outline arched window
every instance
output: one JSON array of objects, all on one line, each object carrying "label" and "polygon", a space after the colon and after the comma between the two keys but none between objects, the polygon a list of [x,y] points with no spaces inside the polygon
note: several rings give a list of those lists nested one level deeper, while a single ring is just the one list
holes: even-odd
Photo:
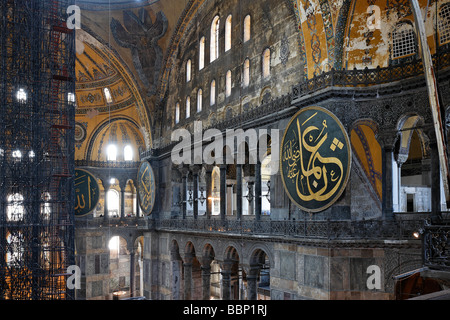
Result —
[{"label": "arched window", "polygon": [[247,15],[244,19],[244,32],[243,39],[244,43],[251,39],[251,19],[250,15]]},{"label": "arched window", "polygon": [[105,88],[103,89],[104,91],[105,98],[107,103],[111,103],[113,102],[111,94],[109,88]]},{"label": "arched window", "polygon": [[117,147],[113,144],[109,144],[107,148],[107,160],[110,161],[115,161],[117,157]]},{"label": "arched window", "polygon": [[396,27],[392,34],[392,58],[395,59],[411,55],[416,53],[416,45],[414,29],[411,23],[404,22],[400,22]]},{"label": "arched window", "polygon": [[51,197],[49,193],[48,192],[44,192],[42,195],[42,200],[45,202],[41,204],[41,214],[44,219],[47,220],[50,218],[51,210],[51,203],[49,202],[51,199]]},{"label": "arched window", "polygon": [[204,36],[200,39],[199,48],[199,70],[201,70],[204,68],[205,52],[205,38]]},{"label": "arched window", "polygon": [[190,98],[189,95],[186,99],[186,119],[190,117]]},{"label": "arched window", "polygon": [[250,60],[247,58],[244,62],[243,79],[243,85],[244,87],[248,87],[249,85],[250,69],[249,71],[250,65]]},{"label": "arched window", "polygon": [[212,80],[211,84],[210,95],[210,104],[212,107],[215,103],[215,93],[216,89],[215,80]]},{"label": "arched window", "polygon": [[202,110],[202,89],[199,89],[197,95],[197,112],[201,112]]},{"label": "arched window", "polygon": [[180,106],[178,102],[176,103],[175,112],[175,124],[178,124],[180,119]]},{"label": "arched window", "polygon": [[191,80],[191,60],[189,59],[186,64],[186,82],[192,81]]},{"label": "arched window", "polygon": [[23,195],[19,193],[14,193],[16,194],[12,194],[8,195],[7,200],[7,211],[6,209],[7,216],[7,220],[10,221],[19,221],[23,219],[24,215],[24,204],[23,206],[24,199]]},{"label": "arched window", "polygon": [[22,152],[19,150],[16,150],[12,151],[12,156],[14,160],[19,161],[22,159]]},{"label": "arched window", "polygon": [[225,52],[231,49],[231,40],[232,22],[232,17],[233,16],[229,15],[226,20],[225,27]]},{"label": "arched window", "polygon": [[27,94],[23,88],[20,88],[17,92],[16,97],[18,101],[18,102],[25,103],[27,99]]},{"label": "arched window", "polygon": [[111,189],[107,192],[107,196],[108,212],[109,216],[114,217],[118,217],[119,215],[119,194],[116,190],[112,189]]},{"label": "arched window", "polygon": [[441,6],[439,10],[439,41],[441,45],[446,43],[450,41],[450,3],[446,3],[442,5]]},{"label": "arched window", "polygon": [[263,78],[267,78],[270,74],[270,63],[271,53],[269,48],[267,48],[266,50],[265,48],[263,55],[263,59],[262,70]]},{"label": "arched window", "polygon": [[16,232],[13,234],[9,233],[6,239],[8,248],[6,255],[6,262],[8,266],[11,266],[20,267],[24,252],[24,246],[23,241],[24,243],[23,234],[20,232]]},{"label": "arched window", "polygon": [[228,70],[226,76],[226,97],[229,97],[231,94],[231,89],[232,83],[231,76],[231,72],[232,71]]},{"label": "arched window", "polygon": [[76,93],[70,92],[68,94],[68,102],[71,103],[75,103],[76,99],[75,94]]},{"label": "arched window", "polygon": [[215,60],[219,57],[219,26],[220,20],[218,16],[216,16],[213,20],[211,27],[210,56],[210,62],[214,61]]},{"label": "arched window", "polygon": [[128,145],[124,147],[124,161],[132,161],[133,159],[133,150],[131,146],[129,145]]}]

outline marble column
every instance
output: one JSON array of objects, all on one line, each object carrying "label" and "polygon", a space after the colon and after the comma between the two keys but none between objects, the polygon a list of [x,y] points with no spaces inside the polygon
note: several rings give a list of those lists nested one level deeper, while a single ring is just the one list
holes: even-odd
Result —
[{"label": "marble column", "polygon": [[231,298],[231,270],[232,262],[223,262],[221,265],[222,285],[222,300],[230,300]]},{"label": "marble column", "polygon": [[108,221],[109,217],[108,210],[108,206],[107,195],[111,185],[110,186],[110,182],[105,180],[106,181],[102,180],[102,182],[104,189],[104,221]]},{"label": "marble column", "polygon": [[382,135],[378,136],[379,141],[382,149],[382,211],[383,219],[388,220],[394,220],[393,205],[393,169],[392,171],[394,160],[394,145],[397,134],[396,130],[391,130],[385,129]]},{"label": "marble column", "polygon": [[210,286],[211,278],[211,269],[210,262],[201,265],[202,286],[202,299],[205,300],[210,300],[210,294],[211,296],[210,290],[211,290]]},{"label": "marble column", "polygon": [[184,299],[189,301],[192,297],[192,271],[193,259],[192,255],[186,255],[184,261],[183,265],[184,271]]},{"label": "marble column", "polygon": [[206,218],[209,219],[211,218],[213,200],[211,199],[212,197],[212,173],[213,167],[210,165],[206,165],[205,167],[206,175],[205,173],[206,193]]},{"label": "marble column", "polygon": [[261,161],[260,163],[259,159],[255,165],[255,216],[256,220],[260,220],[262,211],[262,187],[261,166]]},{"label": "marble column", "polygon": [[196,165],[192,166],[191,165],[191,170],[193,178],[193,213],[194,219],[197,219],[198,215],[198,202],[199,182],[199,178],[198,174],[199,174],[200,167]]},{"label": "marble column", "polygon": [[182,175],[182,188],[181,192],[182,200],[181,198],[182,204],[182,218],[185,219],[186,219],[187,211],[187,181],[189,172],[188,169],[182,166],[180,167],[180,171]]},{"label": "marble column", "polygon": [[237,163],[236,168],[236,202],[237,218],[241,220],[242,215],[243,205],[242,201],[243,196],[242,191],[242,165]]},{"label": "marble column", "polygon": [[226,187],[227,189],[226,180],[226,176],[227,166],[224,164],[220,166],[220,215],[222,220],[225,220],[226,214],[226,205],[227,207],[226,198]]},{"label": "marble column", "polygon": [[130,253],[130,297],[132,297],[134,296],[135,288],[135,254],[134,250],[131,250]]},{"label": "marble column", "polygon": [[257,289],[258,285],[257,282],[258,274],[257,276],[257,271],[252,271],[248,274],[247,275],[247,292],[248,300],[257,300]]},{"label": "marble column", "polygon": [[120,219],[123,219],[125,216],[125,194],[126,182],[124,183],[123,181],[119,181],[120,193]]}]

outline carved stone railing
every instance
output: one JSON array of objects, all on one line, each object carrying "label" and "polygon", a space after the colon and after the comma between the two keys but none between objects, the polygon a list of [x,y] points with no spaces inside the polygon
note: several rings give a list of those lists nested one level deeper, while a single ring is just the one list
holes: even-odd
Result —
[{"label": "carved stone railing", "polygon": [[131,161],[104,161],[88,160],[82,159],[84,160],[75,160],[75,166],[78,167],[86,167],[107,168],[135,168],[139,167],[140,163],[141,162]]},{"label": "carved stone railing", "polygon": [[423,230],[423,253],[424,265],[432,269],[442,270],[446,271],[450,271],[450,222],[445,224],[433,225],[426,223]]},{"label": "carved stone railing", "polygon": [[423,220],[393,221],[380,221],[376,220],[356,221],[299,221],[253,220],[232,220],[210,219],[166,219],[164,220],[149,220],[149,228],[161,231],[180,231],[230,234],[234,235],[290,237],[308,239],[343,240],[411,240],[415,239],[413,234],[423,228]]},{"label": "carved stone railing", "polygon": [[[373,69],[365,68],[366,69],[340,70],[331,69],[331,71],[323,73],[293,87],[292,92],[292,96],[293,100],[297,99],[303,96],[328,87],[351,87],[366,86],[384,84],[424,75],[423,64],[421,60],[417,60],[405,63],[382,68],[378,67]],[[437,70],[441,70],[450,66],[450,52],[446,49],[441,52],[433,56],[433,64]]]},{"label": "carved stone railing", "polygon": [[139,228],[137,229],[147,228],[148,224],[147,225],[147,220],[142,217],[136,217],[110,218],[105,220],[104,217],[97,217],[88,216],[84,217],[76,217],[74,221],[75,221],[75,227],[78,228],[94,229],[101,228],[127,227],[130,228]]}]

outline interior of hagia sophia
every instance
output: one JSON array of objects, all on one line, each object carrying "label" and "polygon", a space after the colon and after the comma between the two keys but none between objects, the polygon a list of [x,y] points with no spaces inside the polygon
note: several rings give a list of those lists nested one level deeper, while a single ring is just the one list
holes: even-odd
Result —
[{"label": "interior of hagia sophia", "polygon": [[[76,0],[82,26],[75,30],[75,88],[74,167],[92,176],[98,189],[98,201],[85,213],[74,218],[74,263],[81,268],[82,288],[74,291],[75,300],[133,299],[166,300],[305,300],[404,300],[442,291],[448,295],[449,280],[448,243],[443,240],[448,233],[446,179],[442,174],[442,151],[436,146],[447,146],[447,117],[450,104],[450,1],[434,0]],[[291,121],[312,106],[328,110],[348,138],[349,164],[344,186],[330,204],[310,210],[291,195],[283,172],[283,146]],[[260,141],[255,148],[248,142],[244,149],[246,164],[210,162],[174,164],[172,152],[180,141],[173,136],[181,132],[192,137],[214,131],[220,135],[234,129],[257,130],[268,147],[254,163],[250,153],[262,150]],[[429,53],[433,60],[441,123],[435,121],[423,56]],[[413,2],[419,5],[426,37],[420,39]],[[367,280],[369,267],[375,266],[379,269],[379,285],[371,286]],[[143,183],[144,169],[151,172],[152,185]],[[224,148],[226,156],[238,155],[239,151]],[[331,122],[323,121],[323,130],[332,128]],[[297,125],[300,140],[300,127],[314,116]],[[326,149],[343,148],[337,143]]]}]

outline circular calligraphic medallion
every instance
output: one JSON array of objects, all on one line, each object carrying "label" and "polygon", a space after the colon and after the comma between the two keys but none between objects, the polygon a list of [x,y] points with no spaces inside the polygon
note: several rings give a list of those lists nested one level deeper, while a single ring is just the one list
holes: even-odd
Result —
[{"label": "circular calligraphic medallion", "polygon": [[155,182],[155,178],[153,170],[149,162],[143,161],[140,166],[138,172],[137,180],[139,199],[139,203],[142,210],[147,216],[152,212],[155,202],[155,189],[156,191]]},{"label": "circular calligraphic medallion", "polygon": [[80,123],[76,122],[75,125],[74,135],[75,137],[75,141],[79,143],[84,141],[86,137],[86,129],[84,125]]},{"label": "circular calligraphic medallion", "polygon": [[318,212],[326,209],[336,201],[345,189],[351,168],[351,155],[349,138],[341,122],[329,111],[320,107],[308,107],[302,109],[292,117],[285,131],[280,148],[281,159],[280,164],[280,170],[284,188],[291,200],[303,210],[309,212]]},{"label": "circular calligraphic medallion", "polygon": [[79,169],[75,169],[75,216],[83,216],[88,214],[92,212],[96,207],[99,201],[99,186],[96,178],[92,174],[85,170]]}]

